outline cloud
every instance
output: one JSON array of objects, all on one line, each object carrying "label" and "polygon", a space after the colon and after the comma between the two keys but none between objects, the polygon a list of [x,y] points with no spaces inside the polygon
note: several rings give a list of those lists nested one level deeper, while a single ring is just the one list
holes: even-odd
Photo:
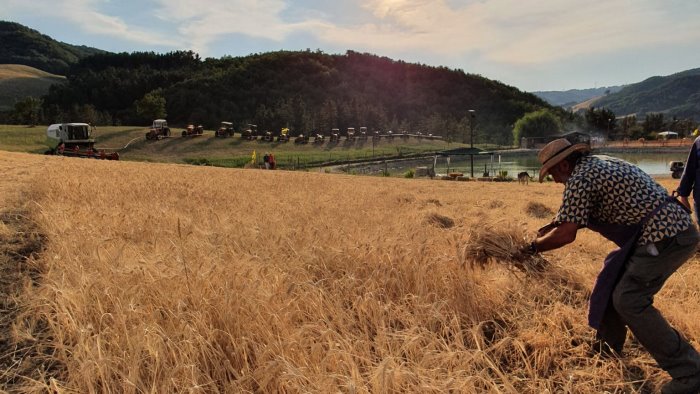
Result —
[{"label": "cloud", "polygon": [[446,56],[473,53],[477,53],[489,60],[501,63],[528,64],[557,61],[577,56],[594,56],[631,48],[646,48],[652,45],[687,43],[700,40],[700,29],[694,28],[696,13],[674,14],[666,11],[668,5],[649,0],[644,1],[612,0],[605,2],[582,3],[569,0],[543,0],[536,2],[515,2],[507,0],[465,1],[460,5],[441,0],[367,0],[362,4],[377,20],[357,27],[339,27],[329,24],[319,38],[328,42],[341,43],[349,47],[360,45],[371,46],[380,51],[414,50]]},{"label": "cloud", "polygon": [[311,31],[324,24],[316,20],[311,19],[293,23],[287,23],[281,18],[281,14],[288,8],[287,2],[280,0],[203,0],[199,1],[185,0],[155,0],[158,6],[158,14],[163,18],[178,26],[177,31],[182,41],[194,50],[206,56],[210,43],[228,35],[236,34],[253,38],[281,42],[295,32],[304,31]]},{"label": "cloud", "polygon": [[69,23],[72,29],[78,29],[90,34],[96,34],[148,45],[176,46],[178,41],[162,33],[130,25],[121,18],[116,16],[107,15],[98,11],[99,6],[104,1],[92,0],[34,0],[30,1],[22,0],[6,0],[4,12],[10,15],[21,13],[28,13],[34,16],[43,16],[55,22],[60,21],[64,27]]},{"label": "cloud", "polygon": [[681,0],[613,0],[583,3],[572,0],[541,0],[534,2],[503,0],[361,0],[330,5],[318,0],[142,0],[120,0],[120,5],[128,3],[153,14],[151,18],[159,23],[143,24],[144,19],[116,14],[118,7],[107,7],[111,0],[5,0],[0,15],[11,15],[20,11],[44,15],[48,18],[64,19],[88,33],[146,45],[194,50],[207,57],[211,45],[234,35],[239,39],[251,38],[279,42],[281,47],[297,44],[287,41],[299,34],[312,37],[331,48],[353,49],[390,55],[413,53],[428,58],[478,58],[479,62],[518,65],[550,64],[584,56],[604,56],[625,49],[649,50],[654,45],[689,45],[700,40],[700,30],[694,25],[700,10],[700,3]]}]

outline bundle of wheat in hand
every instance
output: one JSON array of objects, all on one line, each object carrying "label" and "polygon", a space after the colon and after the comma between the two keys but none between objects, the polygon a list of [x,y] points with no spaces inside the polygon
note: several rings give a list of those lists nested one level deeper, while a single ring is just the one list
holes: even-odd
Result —
[{"label": "bundle of wheat in hand", "polygon": [[527,248],[531,239],[519,225],[509,225],[505,223],[498,227],[489,226],[476,230],[471,236],[464,249],[464,260],[470,262],[474,266],[478,265],[482,267],[489,263],[497,263],[504,264],[509,268],[515,268],[524,272],[542,272],[549,266],[549,262],[539,254],[531,254],[524,252]]}]

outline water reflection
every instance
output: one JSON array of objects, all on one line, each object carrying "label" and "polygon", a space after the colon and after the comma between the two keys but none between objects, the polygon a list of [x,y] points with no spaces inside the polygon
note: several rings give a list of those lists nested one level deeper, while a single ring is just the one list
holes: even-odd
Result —
[{"label": "water reflection", "polygon": [[[380,174],[386,171],[393,175],[401,174],[420,166],[429,167],[435,165],[436,173],[443,174],[450,172],[460,172],[467,176],[471,176],[471,164],[468,156],[453,156],[449,158],[439,156],[436,158],[432,157],[419,159],[362,165],[353,167],[349,170],[357,173],[370,174]],[[501,171],[507,171],[508,175],[514,177],[520,172],[527,171],[530,175],[534,176],[539,172],[540,166],[535,153],[512,155],[508,154],[480,155],[474,157],[473,175],[476,177],[497,175]],[[625,160],[638,166],[644,171],[651,175],[670,175],[669,162],[674,161],[685,161],[687,157],[687,152],[659,153],[606,153],[596,152],[596,154],[605,154]]]}]

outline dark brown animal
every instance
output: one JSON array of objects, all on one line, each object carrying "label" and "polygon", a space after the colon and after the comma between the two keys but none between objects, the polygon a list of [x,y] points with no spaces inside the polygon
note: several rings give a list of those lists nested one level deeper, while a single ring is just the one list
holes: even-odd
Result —
[{"label": "dark brown animal", "polygon": [[519,183],[527,185],[529,181],[530,177],[528,173],[529,172],[519,172],[517,176]]}]

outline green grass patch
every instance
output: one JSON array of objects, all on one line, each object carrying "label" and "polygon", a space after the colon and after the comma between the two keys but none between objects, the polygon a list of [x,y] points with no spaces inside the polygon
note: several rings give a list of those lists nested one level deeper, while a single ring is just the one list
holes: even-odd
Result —
[{"label": "green grass patch", "polygon": [[54,145],[46,136],[46,127],[43,126],[29,127],[25,125],[0,125],[0,149],[8,151],[36,153],[42,153]]},{"label": "green grass patch", "polygon": [[[181,163],[236,168],[241,168],[252,160],[252,152],[256,151],[256,165],[262,165],[264,153],[270,152],[275,155],[277,167],[281,169],[301,169],[357,161],[367,161],[427,154],[437,151],[459,147],[464,145],[435,140],[400,139],[372,141],[371,139],[363,140],[301,144],[256,140],[252,141],[244,140],[238,135],[230,138],[215,138],[212,130],[205,130],[204,135],[196,137],[181,137],[181,128],[175,126],[171,127],[172,137],[159,140],[147,141],[144,136],[150,126],[97,126],[93,133],[96,148],[119,152],[121,160]],[[37,126],[32,128],[22,125],[0,125],[0,150],[42,153],[58,143],[46,137],[46,126]]]}]

